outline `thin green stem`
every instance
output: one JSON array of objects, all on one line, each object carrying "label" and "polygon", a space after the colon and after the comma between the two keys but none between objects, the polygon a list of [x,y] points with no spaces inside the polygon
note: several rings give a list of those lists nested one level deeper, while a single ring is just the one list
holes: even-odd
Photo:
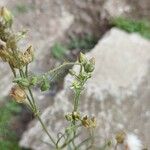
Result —
[{"label": "thin green stem", "polygon": [[[54,140],[48,131],[46,127],[43,122],[38,113],[37,108],[34,97],[30,88],[28,86],[28,89],[30,97],[27,95],[27,98],[32,108],[32,110],[35,116],[36,116],[40,123],[43,128],[43,129],[48,136],[52,142],[52,144],[53,142],[55,146],[56,145]],[[25,77],[25,75],[25,74],[22,69],[19,69],[19,72],[21,77]],[[26,74],[27,76],[29,76],[27,75],[29,74]],[[29,68],[25,68],[27,69],[28,69]],[[27,70],[26,71],[26,72],[27,73]],[[31,100],[30,98],[31,96]]]},{"label": "thin green stem", "polygon": [[74,111],[73,109],[74,112],[78,111],[79,100],[80,96],[80,91],[76,91],[75,93],[74,102]]},{"label": "thin green stem", "polygon": [[68,66],[68,67],[71,66],[76,65],[80,65],[80,63],[76,63],[68,62],[69,63],[65,63],[51,70],[44,74],[47,75],[51,74],[57,72],[59,71],[57,70],[60,70]]},{"label": "thin green stem", "polygon": [[77,135],[75,136],[63,144],[60,148],[63,149],[64,148],[70,143],[77,137],[80,135]]},{"label": "thin green stem", "polygon": [[28,89],[30,96],[32,100],[33,106],[35,109],[36,111],[36,103],[32,92],[29,86]]},{"label": "thin green stem", "polygon": [[55,146],[56,144],[54,140],[50,134],[49,133],[45,125],[39,115],[40,114],[37,114],[37,118],[42,126],[43,128],[43,129],[50,139]]},{"label": "thin green stem", "polygon": [[28,95],[27,94],[27,98],[32,109],[32,111],[35,110],[34,106]]}]

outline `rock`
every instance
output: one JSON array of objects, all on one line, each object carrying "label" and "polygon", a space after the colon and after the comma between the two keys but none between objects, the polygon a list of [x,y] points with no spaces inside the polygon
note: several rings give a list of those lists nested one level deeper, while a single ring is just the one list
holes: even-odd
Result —
[{"label": "rock", "polygon": [[0,92],[1,90],[0,98],[0,102],[4,100],[4,97],[8,95],[9,91],[11,88],[11,78],[12,80],[11,72],[9,66],[0,61]]},{"label": "rock", "polygon": [[[150,75],[149,77],[150,69],[149,63],[150,59],[150,43],[148,40],[144,39],[137,34],[129,34],[119,29],[113,28],[102,38],[91,52],[86,55],[89,57],[94,57],[96,61],[96,67],[94,73],[92,77],[88,82],[85,90],[82,94],[80,102],[80,109],[83,114],[92,115],[96,116],[98,126],[97,124],[96,132],[99,136],[98,141],[100,145],[105,139],[110,139],[114,136],[117,131],[124,130],[127,132],[132,132],[138,135],[140,139],[142,139],[144,145],[149,148],[150,146],[149,140],[150,138],[150,113],[149,109],[150,101],[149,102],[150,94],[150,85],[149,87],[150,79]],[[72,101],[73,95],[70,89],[70,84],[72,80],[69,74],[65,80],[64,89],[58,93],[55,99],[54,104],[50,106],[43,112],[41,116],[52,135],[55,136],[58,132],[62,131],[67,122],[64,120],[64,115],[72,110]],[[42,129],[37,121],[33,121],[28,129],[23,135],[20,144],[23,147],[31,148],[34,150],[47,150],[50,148],[45,144],[40,141],[48,142],[48,137],[43,133]]]},{"label": "rock", "polygon": [[101,17],[103,18],[112,17],[116,17],[123,16],[127,13],[131,12],[131,7],[127,2],[126,0],[120,0],[122,1],[118,0],[114,1],[112,0],[109,0],[105,1],[105,2],[103,6],[103,9],[101,11]]},{"label": "rock", "polygon": [[7,4],[8,2],[8,0],[1,0],[0,2],[0,6],[3,6]]}]

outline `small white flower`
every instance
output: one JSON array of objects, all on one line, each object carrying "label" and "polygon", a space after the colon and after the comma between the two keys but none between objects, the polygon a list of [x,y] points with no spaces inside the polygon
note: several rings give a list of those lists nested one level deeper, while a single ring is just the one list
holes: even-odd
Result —
[{"label": "small white flower", "polygon": [[125,143],[127,147],[127,150],[142,150],[142,143],[141,142],[136,135],[132,134],[127,134],[126,138]]}]

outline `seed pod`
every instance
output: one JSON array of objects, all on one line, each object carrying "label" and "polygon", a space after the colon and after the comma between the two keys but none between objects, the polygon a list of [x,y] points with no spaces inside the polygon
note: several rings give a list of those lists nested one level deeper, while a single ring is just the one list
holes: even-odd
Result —
[{"label": "seed pod", "polygon": [[40,91],[45,91],[50,89],[50,85],[47,80],[44,80],[41,85],[40,89],[42,90]]},{"label": "seed pod", "polygon": [[124,142],[126,134],[124,134],[126,133],[122,131],[117,133],[115,138],[117,142],[117,143],[122,144]]},{"label": "seed pod", "polygon": [[15,101],[19,103],[24,103],[26,99],[26,94],[24,90],[24,89],[17,85],[13,87],[10,92],[10,96],[13,98],[14,98]]}]

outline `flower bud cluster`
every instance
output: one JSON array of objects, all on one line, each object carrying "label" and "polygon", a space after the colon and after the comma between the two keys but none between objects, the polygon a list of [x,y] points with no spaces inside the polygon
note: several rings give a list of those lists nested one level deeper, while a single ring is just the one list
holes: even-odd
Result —
[{"label": "flower bud cluster", "polygon": [[80,71],[78,75],[75,71],[71,70],[70,69],[70,74],[75,77],[76,81],[75,79],[72,85],[72,88],[75,90],[80,90],[78,91],[82,90],[85,83],[90,77],[91,79],[91,75],[94,70],[95,63],[94,58],[88,59],[87,58],[83,53],[80,53],[79,60],[79,62],[81,66],[80,67]]},{"label": "flower bud cluster", "polygon": [[12,68],[16,68],[18,69],[22,68],[28,64],[33,61],[33,50],[32,46],[29,46],[25,52],[20,51],[17,47],[17,43],[20,39],[20,38],[24,37],[25,32],[20,32],[16,34],[12,31],[11,27],[13,18],[11,13],[6,9],[8,8],[3,7],[1,8],[0,9],[0,57],[4,62],[8,62],[9,64]]},{"label": "flower bud cluster", "polygon": [[79,121],[77,120],[81,120],[81,117],[79,112],[74,112],[70,113],[66,115],[65,116],[65,117],[67,121],[71,121],[72,122],[74,120]]},{"label": "flower bud cluster", "polygon": [[80,113],[78,112],[73,112],[71,113],[67,113],[69,114],[65,115],[66,120],[71,122],[75,120],[76,121],[81,121],[81,123],[84,127],[89,128],[95,128],[96,126],[96,121],[95,117],[90,118],[87,116],[81,117]]}]

